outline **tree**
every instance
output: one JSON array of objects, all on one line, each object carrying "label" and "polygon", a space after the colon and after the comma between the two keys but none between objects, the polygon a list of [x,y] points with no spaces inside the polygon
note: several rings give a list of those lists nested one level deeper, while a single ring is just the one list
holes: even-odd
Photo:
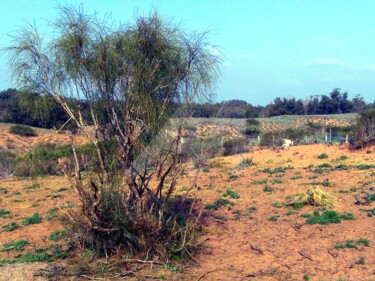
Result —
[{"label": "tree", "polygon": [[[91,143],[98,160],[88,172],[83,173],[79,157],[73,143],[74,169],[62,162],[62,167],[76,190],[82,205],[81,215],[70,213],[70,217],[83,231],[82,239],[92,239],[87,243],[98,243],[97,252],[106,254],[120,243],[131,250],[150,251],[165,256],[171,251],[179,255],[189,246],[188,223],[179,224],[178,210],[169,211],[173,197],[177,176],[183,167],[178,157],[180,134],[167,143],[165,135],[162,141],[157,142],[157,133],[167,121],[176,104],[182,107],[199,97],[209,96],[218,74],[219,58],[210,52],[211,47],[206,41],[206,32],[186,34],[171,22],[165,22],[155,13],[148,17],[138,17],[135,24],[113,28],[94,16],[84,13],[82,8],[60,7],[60,18],[55,21],[54,38],[45,44],[36,27],[30,26],[23,29],[13,37],[13,45],[6,49],[10,54],[10,65],[14,76],[24,89],[53,98],[61,107]],[[71,102],[71,96],[86,101],[89,106],[90,117],[84,116],[80,106]],[[114,153],[109,153],[107,143],[115,143]],[[94,135],[88,129],[89,120],[94,125]],[[115,155],[118,161],[114,166]],[[158,182],[149,184],[157,178]],[[176,232],[178,226],[183,229]]]}]

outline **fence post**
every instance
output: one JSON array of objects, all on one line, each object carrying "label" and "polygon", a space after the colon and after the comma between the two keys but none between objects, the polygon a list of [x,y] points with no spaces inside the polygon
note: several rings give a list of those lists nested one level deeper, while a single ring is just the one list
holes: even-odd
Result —
[{"label": "fence post", "polygon": [[346,135],[345,143],[348,143],[348,135]]},{"label": "fence post", "polygon": [[328,140],[328,136],[326,134],[325,136],[325,142],[329,141]]}]

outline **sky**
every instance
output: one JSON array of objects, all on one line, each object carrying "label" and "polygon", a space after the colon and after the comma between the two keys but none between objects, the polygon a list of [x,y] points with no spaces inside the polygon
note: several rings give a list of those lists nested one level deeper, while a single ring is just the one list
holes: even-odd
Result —
[{"label": "sky", "polygon": [[[95,12],[101,17],[110,16],[113,22],[125,23],[134,21],[134,15],[149,15],[151,11],[157,10],[161,16],[180,23],[183,28],[188,31],[201,30],[210,30],[209,42],[222,52],[221,77],[215,88],[216,94],[215,101],[234,99],[245,100],[254,105],[266,105],[277,97],[286,98],[292,97],[305,99],[315,95],[329,94],[335,87],[349,93],[349,99],[359,94],[368,102],[374,102],[375,95],[375,1],[357,0],[300,0],[164,0],[85,0],[79,1],[69,0],[61,1],[37,0],[0,0],[0,49],[9,46],[11,42],[10,35],[29,22],[48,30],[48,21],[52,21],[58,16],[58,4],[82,5],[89,12]],[[7,64],[7,55],[2,53],[0,57],[0,91],[17,85],[12,80]]]}]

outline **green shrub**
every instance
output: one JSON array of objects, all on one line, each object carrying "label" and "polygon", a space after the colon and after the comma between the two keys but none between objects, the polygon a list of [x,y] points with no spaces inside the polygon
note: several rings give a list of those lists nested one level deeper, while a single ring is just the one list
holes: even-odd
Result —
[{"label": "green shrub", "polygon": [[226,197],[228,196],[234,199],[238,199],[240,198],[239,194],[238,194],[232,190],[228,189],[227,189],[225,194],[222,196]]},{"label": "green shrub", "polygon": [[25,248],[23,247],[29,242],[26,240],[21,240],[19,241],[13,242],[5,244],[3,246],[1,250],[2,251],[11,251],[9,250],[21,251]]},{"label": "green shrub", "polygon": [[357,120],[356,126],[354,126],[354,136],[355,142],[354,140],[353,147],[354,149],[358,149],[363,148],[375,143],[375,108],[370,108],[372,109],[368,109],[363,112],[359,113]]},{"label": "green shrub", "polygon": [[245,136],[251,138],[255,138],[263,132],[261,131],[263,131],[261,127],[253,125],[249,125],[242,131],[241,131]]},{"label": "green shrub", "polygon": [[224,155],[232,155],[240,153],[247,151],[246,144],[246,139],[242,138],[234,138],[224,142],[223,146],[224,150]]},{"label": "green shrub", "polygon": [[308,214],[308,218],[306,222],[308,224],[322,224],[327,225],[331,223],[340,223],[341,219],[348,220],[353,220],[355,219],[353,214],[348,213],[348,214],[341,215],[334,211],[326,210],[321,213],[320,215],[319,211],[314,211],[313,216],[309,215]]},{"label": "green shrub", "polygon": [[21,223],[25,226],[32,224],[37,224],[42,222],[42,219],[38,213],[35,213],[35,214],[29,217],[25,218],[23,222]]},{"label": "green shrub", "polygon": [[57,230],[59,231],[52,232],[49,236],[49,240],[56,242],[63,238],[65,238],[67,234],[66,231],[62,230]]},{"label": "green shrub", "polygon": [[320,159],[325,159],[329,157],[328,154],[324,153],[321,154],[316,157]]},{"label": "green shrub", "polygon": [[22,136],[35,136],[37,135],[35,131],[32,127],[27,126],[25,125],[17,124],[10,127],[10,131],[8,131],[12,134],[14,134]]},{"label": "green shrub", "polygon": [[6,225],[2,227],[3,231],[8,232],[15,230],[21,227],[17,224],[18,223],[13,222],[10,224]]}]

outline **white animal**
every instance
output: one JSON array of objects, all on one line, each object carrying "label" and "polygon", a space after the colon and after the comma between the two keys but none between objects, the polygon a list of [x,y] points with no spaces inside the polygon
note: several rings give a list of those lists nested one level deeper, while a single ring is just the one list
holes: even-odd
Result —
[{"label": "white animal", "polygon": [[293,141],[292,141],[289,139],[283,139],[283,147],[285,148],[289,148],[289,147],[294,145]]}]

